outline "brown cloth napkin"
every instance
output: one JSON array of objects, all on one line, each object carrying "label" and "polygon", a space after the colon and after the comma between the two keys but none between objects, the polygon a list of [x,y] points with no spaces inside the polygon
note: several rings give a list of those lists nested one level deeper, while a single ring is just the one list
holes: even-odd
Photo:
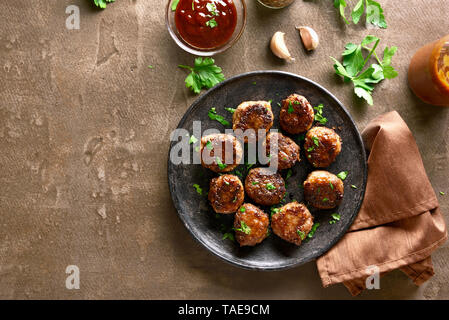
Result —
[{"label": "brown cloth napkin", "polygon": [[356,295],[365,289],[365,279],[372,274],[369,266],[378,266],[381,275],[398,268],[413,280],[418,286],[434,275],[430,254],[447,239],[447,230],[435,193],[426,174],[418,148],[410,130],[397,112],[391,112],[375,118],[362,133],[365,146],[369,152],[368,163],[368,177],[365,197],[359,213],[346,235],[329,251],[317,260],[317,266],[324,287],[343,282],[352,295]]}]

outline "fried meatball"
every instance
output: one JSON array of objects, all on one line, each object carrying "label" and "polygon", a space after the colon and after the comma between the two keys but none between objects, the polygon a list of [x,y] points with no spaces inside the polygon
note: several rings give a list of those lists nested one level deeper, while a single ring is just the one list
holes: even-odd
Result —
[{"label": "fried meatball", "polygon": [[212,179],[210,183],[210,187],[208,195],[209,200],[211,205],[216,213],[228,214],[236,212],[239,207],[241,206],[244,201],[244,188],[242,183],[238,177],[230,174],[226,174]]},{"label": "fried meatball", "polygon": [[330,166],[335,160],[341,151],[341,147],[342,143],[340,136],[333,130],[329,128],[325,127],[314,127],[307,132],[305,139],[304,147],[306,156],[308,160],[314,167],[319,168],[324,168]]},{"label": "fried meatball", "polygon": [[253,246],[263,241],[268,235],[269,219],[268,215],[263,211],[254,205],[252,204],[246,203],[239,208],[235,216],[234,222],[235,238],[239,242],[240,246]]},{"label": "fried meatball", "polygon": [[[274,118],[272,111],[270,102],[264,101],[248,101],[240,104],[235,111],[233,115],[233,130],[242,130],[243,134],[247,129],[252,129],[254,130],[253,134],[249,134],[250,137],[257,139],[258,130],[264,129],[267,133],[272,126]],[[243,141],[248,142],[248,138],[249,137],[245,136]]]},{"label": "fried meatball", "polygon": [[248,196],[255,202],[262,205],[269,206],[274,205],[280,203],[284,196],[286,192],[285,184],[284,180],[280,174],[274,172],[267,168],[257,168],[250,170],[245,181],[245,190]]},{"label": "fried meatball", "polygon": [[242,159],[243,151],[241,143],[233,136],[228,134],[212,134],[201,138],[201,162],[204,167],[218,173],[229,172],[236,168]]},{"label": "fried meatball", "polygon": [[337,207],[342,201],[344,193],[344,186],[343,181],[333,174],[326,171],[315,171],[309,174],[309,175],[304,183],[304,197],[306,201],[316,208],[321,209],[331,209]]},{"label": "fried meatball", "polygon": [[299,246],[306,237],[312,228],[313,224],[313,217],[305,205],[297,202],[292,202],[281,207],[277,213],[273,214],[271,221],[271,226],[274,233],[281,238]]},{"label": "fried meatball", "polygon": [[313,124],[314,120],[314,112],[313,108],[306,98],[300,95],[296,94],[292,94],[282,101],[282,105],[280,113],[280,124],[282,129],[291,134],[297,134],[305,132],[311,128]]},{"label": "fried meatball", "polygon": [[[300,161],[300,148],[293,140],[289,138],[280,133],[274,132],[270,132],[267,136],[265,143],[267,156],[268,155],[272,156],[271,157],[270,161],[278,161],[278,169],[281,170],[290,168],[294,166],[297,161]],[[270,152],[270,143],[273,139],[273,148],[278,149],[278,152]],[[277,143],[274,142],[274,140],[277,136]]]}]

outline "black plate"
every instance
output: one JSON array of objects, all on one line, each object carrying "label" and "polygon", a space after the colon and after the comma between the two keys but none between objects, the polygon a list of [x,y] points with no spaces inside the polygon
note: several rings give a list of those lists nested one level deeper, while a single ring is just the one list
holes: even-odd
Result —
[{"label": "black plate", "polygon": [[[353,120],[341,103],[324,88],[310,80],[294,74],[276,71],[258,71],[239,75],[224,81],[204,94],[192,104],[179,123],[178,128],[185,128],[192,134],[194,120],[202,120],[202,130],[215,128],[223,132],[226,128],[218,122],[209,119],[208,112],[214,106],[219,114],[225,116],[228,121],[232,123],[232,115],[223,108],[227,107],[236,108],[241,102],[249,100],[271,100],[275,119],[273,129],[279,128],[279,102],[291,93],[297,93],[306,97],[313,106],[324,103],[324,115],[329,120],[326,126],[335,128],[342,138],[343,142],[342,152],[337,159],[327,170],[335,174],[347,170],[349,174],[345,181],[345,196],[339,208],[329,211],[311,211],[315,219],[320,224],[313,238],[298,247],[284,241],[273,234],[257,246],[240,248],[238,244],[229,240],[222,240],[223,234],[231,229],[233,221],[233,215],[217,217],[208,203],[206,195],[200,196],[192,185],[197,183],[204,189],[203,193],[207,193],[209,182],[216,174],[197,164],[189,164],[173,165],[169,158],[168,167],[168,182],[173,202],[182,221],[194,237],[211,252],[230,263],[244,268],[256,270],[280,270],[300,265],[317,258],[330,249],[345,233],[358,213],[364,196],[367,174],[366,155],[361,137]],[[287,202],[294,200],[303,201],[303,190],[299,187],[314,168],[307,162],[302,151],[301,160],[292,170],[293,174],[288,180],[288,193]],[[341,220],[334,224],[329,224],[332,212],[340,214]],[[245,165],[239,165],[238,170],[245,171]],[[300,140],[299,136],[293,136],[296,142]],[[353,189],[350,185],[355,185],[358,189]],[[281,173],[285,178],[286,170]],[[171,142],[171,149],[176,142]],[[192,145],[189,151],[194,152]]]}]

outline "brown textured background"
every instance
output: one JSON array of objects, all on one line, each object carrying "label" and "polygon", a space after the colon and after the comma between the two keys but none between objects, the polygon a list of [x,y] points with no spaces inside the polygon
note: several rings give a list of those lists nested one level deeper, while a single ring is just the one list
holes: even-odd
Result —
[{"label": "brown textured background", "polygon": [[[191,298],[281,298],[351,298],[343,285],[322,289],[314,262],[289,271],[266,273],[240,270],[215,258],[193,240],[178,218],[171,202],[167,184],[166,169],[169,135],[195,97],[184,86],[185,71],[177,68],[177,64],[192,64],[193,57],[179,49],[168,35],[164,22],[164,0],[118,0],[103,11],[94,9],[88,0],[2,0],[0,7],[0,299],[29,298]],[[248,71],[263,69],[276,69],[294,72],[321,83],[345,104],[361,129],[375,116],[396,109],[407,123],[415,136],[431,181],[436,191],[446,191],[446,196],[438,195],[445,217],[449,220],[449,171],[448,167],[449,109],[424,105],[413,96],[406,85],[406,73],[409,60],[416,48],[448,33],[449,0],[381,1],[386,11],[389,28],[385,30],[367,30],[363,25],[346,27],[337,17],[331,1],[298,1],[287,9],[272,12],[248,0],[248,23],[244,35],[232,49],[216,57],[217,64],[222,66],[227,77]],[[401,75],[377,86],[374,96],[375,106],[369,107],[354,98],[349,85],[344,85],[334,74],[329,54],[339,58],[345,42],[359,42],[368,32],[382,37],[380,49],[396,44],[400,49],[392,61]],[[449,298],[449,244],[434,253],[436,276],[419,289],[397,270],[381,280],[381,290],[366,291],[360,298]],[[271,36],[277,30],[285,31],[291,52],[298,60],[293,64],[285,64],[272,56],[267,44]],[[305,54],[294,26],[299,24],[314,27],[321,37],[321,45],[315,53]],[[70,4],[80,5],[81,13],[81,30],[65,29],[65,9]],[[81,273],[81,290],[65,289],[65,267],[71,264],[79,266]]]}]

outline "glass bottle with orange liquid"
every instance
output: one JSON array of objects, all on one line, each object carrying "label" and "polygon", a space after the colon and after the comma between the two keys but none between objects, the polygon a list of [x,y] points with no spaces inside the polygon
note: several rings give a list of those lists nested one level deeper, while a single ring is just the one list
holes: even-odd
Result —
[{"label": "glass bottle with orange liquid", "polygon": [[449,34],[441,39],[426,45],[418,50],[412,58],[409,68],[408,77],[409,85],[415,95],[425,102],[430,104],[444,106],[449,106]]}]

